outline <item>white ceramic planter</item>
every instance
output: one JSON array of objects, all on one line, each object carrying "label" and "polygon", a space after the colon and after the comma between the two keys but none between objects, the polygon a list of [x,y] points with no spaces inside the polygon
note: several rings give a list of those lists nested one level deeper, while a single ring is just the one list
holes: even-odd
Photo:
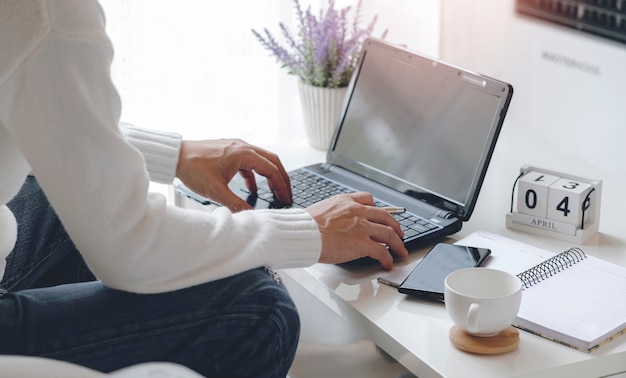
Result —
[{"label": "white ceramic planter", "polygon": [[325,88],[312,86],[299,81],[298,83],[303,112],[305,127],[309,143],[312,147],[323,150],[326,150],[329,146],[341,111],[341,107],[348,87],[338,88]]}]

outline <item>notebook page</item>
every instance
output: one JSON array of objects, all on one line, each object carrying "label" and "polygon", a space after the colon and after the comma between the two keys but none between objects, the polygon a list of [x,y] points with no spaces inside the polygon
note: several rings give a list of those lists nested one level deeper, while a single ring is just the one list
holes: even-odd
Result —
[{"label": "notebook page", "polygon": [[461,245],[491,249],[492,254],[483,266],[491,268],[503,270],[516,275],[537,265],[555,255],[554,253],[495,234],[482,231],[476,231],[455,243]]},{"label": "notebook page", "polygon": [[[626,290],[626,270],[622,267],[588,255],[587,258],[524,290],[518,318],[537,325],[542,328],[532,330],[585,349],[592,347],[623,328],[626,323]],[[578,343],[574,340],[581,340],[585,343]],[[560,333],[566,337],[558,336]]]}]

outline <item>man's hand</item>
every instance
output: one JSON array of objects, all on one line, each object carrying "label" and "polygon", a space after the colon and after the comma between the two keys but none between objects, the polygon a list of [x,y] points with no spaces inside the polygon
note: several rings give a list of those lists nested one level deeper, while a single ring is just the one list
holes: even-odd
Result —
[{"label": "man's hand", "polygon": [[277,155],[268,151],[236,139],[222,139],[220,140],[190,141],[183,141],[180,153],[177,169],[177,177],[194,192],[218,202],[232,211],[251,209],[250,205],[236,195],[229,189],[228,184],[235,174],[239,173],[245,181],[247,188],[252,192],[257,192],[257,187],[254,172],[266,177],[270,188],[279,202],[290,205],[292,194],[289,178]]},{"label": "man's hand", "polygon": [[373,206],[373,197],[367,193],[357,193],[339,195],[312,205],[306,209],[313,217],[317,223],[322,236],[322,250],[319,262],[336,264],[353,260],[364,257],[370,257],[379,261],[385,269],[391,269],[393,265],[393,259],[390,250],[399,257],[405,257],[409,254],[402,240],[403,233],[397,220],[385,210]]}]

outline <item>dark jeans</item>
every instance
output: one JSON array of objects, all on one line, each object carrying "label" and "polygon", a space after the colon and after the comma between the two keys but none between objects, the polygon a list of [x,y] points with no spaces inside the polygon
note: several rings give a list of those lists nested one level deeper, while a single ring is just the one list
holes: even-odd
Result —
[{"label": "dark jeans", "polygon": [[0,287],[0,354],[29,355],[64,360],[105,372],[146,361],[169,361],[184,365],[206,376],[217,377],[284,377],[293,361],[299,335],[299,316],[286,288],[264,269],[251,270],[232,277],[173,292],[146,295],[129,293],[108,288],[95,279],[72,243],[33,177],[29,177],[19,194],[8,204],[18,220],[18,243],[7,259],[7,266]]}]

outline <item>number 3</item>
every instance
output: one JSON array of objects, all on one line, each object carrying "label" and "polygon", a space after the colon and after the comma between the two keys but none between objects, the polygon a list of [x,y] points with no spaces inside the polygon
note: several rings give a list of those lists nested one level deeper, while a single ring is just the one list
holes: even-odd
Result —
[{"label": "number 3", "polygon": [[577,188],[580,184],[581,183],[571,181],[566,185],[562,185],[563,188],[568,189],[573,189]]}]

